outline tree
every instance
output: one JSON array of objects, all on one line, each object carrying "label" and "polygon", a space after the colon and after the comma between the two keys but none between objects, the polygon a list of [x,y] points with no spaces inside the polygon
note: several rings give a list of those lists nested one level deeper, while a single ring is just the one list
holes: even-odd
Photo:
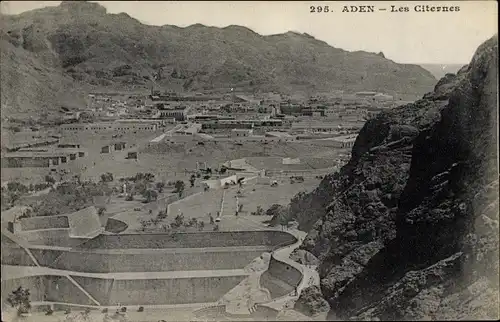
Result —
[{"label": "tree", "polygon": [[162,193],[163,191],[164,186],[165,188],[165,183],[163,182],[157,182],[156,185],[156,189],[157,189],[159,193]]},{"label": "tree", "polygon": [[101,215],[99,216],[103,215],[106,209],[105,207],[99,207],[98,211],[98,215]]},{"label": "tree", "polygon": [[259,216],[261,216],[265,214],[264,211],[260,205],[258,205],[256,211],[252,214]]},{"label": "tree", "polygon": [[182,213],[179,214],[175,217],[174,222],[175,226],[180,227],[184,224],[184,217]]},{"label": "tree", "polygon": [[200,221],[198,224],[198,228],[201,232],[203,230],[205,225],[204,221]]},{"label": "tree", "polygon": [[30,291],[20,286],[15,290],[8,296],[7,301],[12,307],[17,309],[18,316],[24,313],[28,313],[31,308],[30,297]]},{"label": "tree", "polygon": [[157,200],[158,194],[155,190],[153,190],[149,189],[145,191],[143,195],[146,200],[144,200],[148,203],[154,200]]},{"label": "tree", "polygon": [[179,181],[176,181],[174,186],[175,188],[175,192],[177,192],[181,198],[185,188],[185,183],[181,180],[177,180]]},{"label": "tree", "polygon": [[107,172],[103,174],[101,174],[101,181],[104,182],[112,182],[114,179],[113,174],[111,172]]},{"label": "tree", "polygon": [[192,188],[193,187],[194,187],[195,182],[196,178],[197,177],[193,174],[192,176],[191,174],[190,180],[189,180]]},{"label": "tree", "polygon": [[162,211],[160,211],[157,216],[157,217],[159,220],[163,220],[163,219],[167,218],[167,216],[166,212]]},{"label": "tree", "polygon": [[55,183],[55,179],[51,176],[50,175],[46,175],[45,177],[45,181],[48,183],[53,184]]}]

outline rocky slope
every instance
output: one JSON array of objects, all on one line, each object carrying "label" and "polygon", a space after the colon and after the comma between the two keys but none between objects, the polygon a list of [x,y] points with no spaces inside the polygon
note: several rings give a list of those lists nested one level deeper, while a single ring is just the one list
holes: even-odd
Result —
[{"label": "rocky slope", "polygon": [[301,247],[313,253],[320,261],[321,290],[331,307],[330,318],[350,319],[463,319],[498,318],[498,188],[497,133],[498,129],[497,78],[498,40],[496,35],[479,47],[472,61],[455,75],[448,74],[438,82],[433,91],[414,103],[382,114],[366,123],[361,131],[353,148],[351,161],[337,174],[325,178],[312,194],[298,196],[292,203],[293,216],[305,228],[318,219]]},{"label": "rocky slope", "polygon": [[[2,38],[20,50],[34,56],[43,64],[62,71],[62,75],[69,76],[76,82],[104,88],[128,87],[149,88],[151,78],[156,79],[157,85],[187,91],[208,89],[235,88],[243,90],[276,90],[284,92],[330,90],[335,88],[347,90],[380,90],[406,97],[419,96],[430,90],[436,81],[430,72],[417,65],[397,64],[381,55],[359,51],[350,52],[335,48],[309,35],[290,32],[277,35],[263,36],[241,26],[230,26],[223,28],[208,27],[198,24],[183,28],[168,25],[160,26],[145,25],[125,14],[108,14],[105,8],[96,3],[63,1],[59,6],[30,11],[14,16],[2,16]],[[22,64],[13,62],[13,69]]]}]

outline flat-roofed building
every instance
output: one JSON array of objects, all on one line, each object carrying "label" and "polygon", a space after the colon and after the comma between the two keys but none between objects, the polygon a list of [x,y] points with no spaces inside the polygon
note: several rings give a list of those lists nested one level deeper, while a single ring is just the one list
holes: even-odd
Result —
[{"label": "flat-roofed building", "polygon": [[72,124],[64,124],[60,127],[62,134],[95,133],[93,134],[106,133],[113,133],[111,132],[123,133],[153,132],[158,130],[159,127],[162,123],[157,120],[143,120],[132,119],[128,120],[117,120],[113,122],[86,123]]},{"label": "flat-roofed building", "polygon": [[253,135],[253,129],[232,129],[231,132],[231,137],[247,137]]},{"label": "flat-roofed building", "polygon": [[264,128],[269,128],[282,127],[285,122],[281,119],[267,119],[263,120],[223,120],[213,121],[207,122],[202,124],[202,128],[204,129],[252,129],[257,127]]},{"label": "flat-roofed building", "polygon": [[66,149],[47,149],[45,150],[41,149],[35,150],[31,149],[27,150],[22,150],[15,152],[4,153],[1,157],[1,164],[2,168],[22,168],[26,167],[41,168],[48,168],[69,162],[85,156],[86,152],[80,149],[73,149],[70,148]]}]

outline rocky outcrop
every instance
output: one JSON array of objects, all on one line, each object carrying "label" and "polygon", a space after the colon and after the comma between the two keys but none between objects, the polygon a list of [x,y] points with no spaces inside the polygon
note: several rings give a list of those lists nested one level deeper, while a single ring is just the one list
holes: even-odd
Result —
[{"label": "rocky outcrop", "polygon": [[307,316],[316,316],[322,313],[326,313],[331,309],[328,303],[322,296],[320,288],[317,286],[310,286],[302,291],[299,299],[295,303],[293,309]]},{"label": "rocky outcrop", "polygon": [[[326,177],[316,192],[296,198],[292,203],[292,216],[301,224],[315,222],[301,247],[318,257],[322,292],[332,308],[330,317],[359,319],[498,318],[498,233],[497,88],[498,41],[496,35],[479,47],[470,64],[462,68],[456,75],[448,74],[437,83],[433,91],[414,103],[383,113],[367,122],[360,132],[352,152],[352,159],[338,174]],[[483,308],[477,306],[482,300],[487,303]]]}]

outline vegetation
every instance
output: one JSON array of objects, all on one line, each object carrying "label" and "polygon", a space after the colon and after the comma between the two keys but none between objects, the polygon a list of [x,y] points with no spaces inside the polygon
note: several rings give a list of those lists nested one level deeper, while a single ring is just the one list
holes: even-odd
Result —
[{"label": "vegetation", "polygon": [[179,180],[174,183],[175,192],[179,194],[179,198],[180,196],[181,198],[184,191],[185,187],[185,183],[181,180]]},{"label": "vegetation", "polygon": [[152,201],[156,201],[158,197],[158,193],[154,190],[148,189],[145,192],[144,190],[143,197],[145,198],[145,202],[148,203]]},{"label": "vegetation", "polygon": [[251,215],[261,216],[265,215],[265,213],[262,207],[260,206],[261,205],[257,206],[257,208],[255,212],[251,212]]},{"label": "vegetation", "polygon": [[112,182],[114,179],[113,174],[109,172],[107,172],[101,175],[101,181],[104,182]]},{"label": "vegetation", "polygon": [[20,315],[24,313],[28,313],[31,308],[30,295],[30,291],[20,286],[15,290],[8,296],[7,301],[12,307],[17,309],[17,313]]},{"label": "vegetation", "polygon": [[72,182],[68,182],[60,185],[45,195],[39,197],[37,201],[33,202],[31,205],[36,216],[46,216],[62,214],[74,212],[90,206],[94,205],[93,198],[99,196],[111,196],[112,191],[105,183],[99,182],[101,183],[84,182],[80,183]]},{"label": "vegetation", "polygon": [[162,193],[165,186],[165,183],[163,182],[157,182],[155,186],[157,191],[160,193]]},{"label": "vegetation", "polygon": [[270,225],[274,227],[281,224],[282,228],[287,226],[287,225],[290,220],[289,212],[289,208],[285,206],[283,206],[279,204],[274,204],[266,211],[266,215],[271,216]]},{"label": "vegetation", "polygon": [[45,180],[47,183],[54,184],[56,182],[54,178],[52,176],[48,175],[45,176]]}]

